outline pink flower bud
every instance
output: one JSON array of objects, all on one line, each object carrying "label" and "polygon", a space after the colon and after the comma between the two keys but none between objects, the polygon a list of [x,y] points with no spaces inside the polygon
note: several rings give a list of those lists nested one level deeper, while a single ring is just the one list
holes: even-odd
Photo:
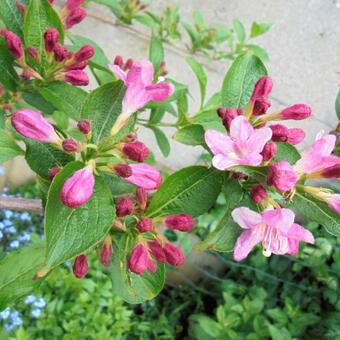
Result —
[{"label": "pink flower bud", "polygon": [[266,143],[261,153],[262,157],[263,157],[263,161],[267,161],[271,159],[276,155],[277,151],[277,147],[275,143],[267,142],[269,143]]},{"label": "pink flower bud", "polygon": [[219,108],[217,111],[217,112],[219,116],[222,120],[222,122],[227,131],[229,131],[232,120],[236,117],[243,114],[243,110],[242,109],[228,108]]},{"label": "pink flower bud", "polygon": [[139,187],[143,188],[147,190],[153,190],[159,188],[162,182],[162,178],[158,170],[148,164],[142,163],[138,164],[130,164],[129,166],[132,172],[131,176],[124,178],[129,182]]},{"label": "pink flower bud", "polygon": [[57,29],[55,28],[49,28],[44,34],[45,50],[48,52],[53,52],[58,43],[59,39],[59,33]]},{"label": "pink flower bud", "polygon": [[128,266],[131,272],[136,273],[134,274],[140,275],[147,271],[149,266],[149,255],[147,250],[143,244],[137,244],[139,245],[135,246],[132,252],[128,261]]},{"label": "pink flower bud", "polygon": [[51,4],[53,4],[55,0],[49,0],[47,1]]},{"label": "pink flower bud", "polygon": [[147,269],[149,272],[154,273],[157,271],[157,265],[155,261],[149,258],[148,257]]},{"label": "pink flower bud", "polygon": [[111,236],[107,236],[104,241],[100,253],[100,261],[104,266],[108,267],[111,265],[112,259],[113,250],[112,249],[112,241]]},{"label": "pink flower bud", "polygon": [[179,214],[177,215],[171,215],[165,218],[164,222],[167,227],[171,229],[179,230],[184,232],[192,230],[195,225],[195,221],[191,215],[187,214]]},{"label": "pink flower bud", "polygon": [[60,139],[56,133],[52,125],[38,112],[27,109],[21,109],[14,113],[11,119],[12,124],[16,131],[22,135],[28,138],[34,139],[44,143],[59,143]]},{"label": "pink flower bud", "polygon": [[132,174],[132,170],[130,166],[131,165],[125,164],[118,164],[114,166],[114,168],[116,175],[123,178],[127,178],[131,176]]},{"label": "pink flower bud", "polygon": [[165,253],[161,245],[158,241],[154,240],[148,242],[148,246],[150,250],[152,255],[156,260],[160,262],[165,263],[167,262]]},{"label": "pink flower bud", "polygon": [[73,273],[77,279],[78,278],[81,279],[81,278],[85,277],[88,272],[89,267],[88,264],[88,260],[86,255],[79,255],[81,256],[77,256],[74,262],[73,267]]},{"label": "pink flower bud", "polygon": [[266,189],[261,185],[259,184],[253,186],[250,192],[250,196],[253,201],[257,204],[259,204],[269,197],[268,196]]},{"label": "pink flower bud", "polygon": [[76,152],[78,149],[78,142],[71,138],[68,138],[63,141],[62,146],[64,151],[69,153]]},{"label": "pink flower bud", "polygon": [[71,65],[65,67],[67,68],[65,68],[67,71],[72,70],[81,70],[85,69],[88,65],[88,61],[86,59],[85,61]]},{"label": "pink flower bud", "polygon": [[126,143],[123,148],[123,153],[131,160],[138,162],[143,162],[148,158],[149,154],[149,150],[145,145],[144,143],[137,141],[134,142]]},{"label": "pink flower bud", "polygon": [[66,18],[66,28],[69,29],[73,27],[74,25],[79,24],[87,15],[87,11],[84,9],[79,7],[70,11],[69,15]]},{"label": "pink flower bud", "polygon": [[331,209],[337,213],[340,214],[340,194],[335,194],[331,195],[328,201],[328,204]]},{"label": "pink flower bud", "polygon": [[272,90],[273,84],[272,79],[269,77],[265,76],[265,77],[260,78],[257,82],[254,89],[253,93],[251,97],[251,101],[254,102],[258,99],[262,97],[268,97],[268,96]]},{"label": "pink flower bud", "polygon": [[298,180],[298,177],[293,168],[287,161],[282,161],[275,163],[271,163],[269,166],[269,171],[267,180],[267,184],[273,186],[280,192],[284,192],[294,188]]},{"label": "pink flower bud", "polygon": [[116,213],[118,217],[123,217],[131,214],[133,210],[133,204],[132,200],[128,197],[124,197],[124,198],[119,199],[117,203],[116,204]]},{"label": "pink flower bud", "polygon": [[133,59],[129,58],[126,62],[124,66],[123,65],[123,70],[127,72],[128,71],[132,68],[134,61],[133,63]]},{"label": "pink flower bud", "polygon": [[142,217],[137,225],[137,228],[141,233],[148,232],[152,231],[153,227],[153,224],[152,219],[146,217]]},{"label": "pink flower bud", "polygon": [[5,34],[6,44],[8,49],[16,60],[20,59],[23,57],[24,53],[22,42],[19,36],[18,37],[15,33],[8,31],[7,30]]},{"label": "pink flower bud", "polygon": [[80,120],[77,125],[79,131],[85,135],[89,135],[90,134],[92,129],[92,125],[90,120]]},{"label": "pink flower bud", "polygon": [[26,11],[26,6],[22,3],[19,1],[16,2],[16,7],[22,16],[24,16]]},{"label": "pink flower bud", "polygon": [[117,55],[114,60],[113,63],[115,65],[116,65],[121,68],[123,67],[124,61],[122,57],[123,56]]},{"label": "pink flower bud", "polygon": [[30,46],[30,47],[27,48],[27,50],[29,54],[32,58],[36,59],[36,62],[39,58],[39,54],[38,51],[34,48]]},{"label": "pink flower bud", "polygon": [[170,243],[165,243],[164,247],[163,245],[163,250],[166,258],[166,262],[171,265],[174,266],[180,266],[184,264],[185,258],[183,251],[182,252],[181,248],[175,246]]},{"label": "pink flower bud", "polygon": [[84,2],[86,0],[67,0],[65,5],[68,10],[72,10],[76,8],[81,6]]},{"label": "pink flower bud", "polygon": [[74,60],[78,63],[91,59],[94,55],[95,54],[95,50],[93,46],[89,45],[83,45],[80,50],[74,54]]},{"label": "pink flower bud", "polygon": [[72,85],[79,86],[85,86],[89,84],[89,79],[87,73],[81,70],[71,70],[66,72],[64,77],[65,81],[71,83]]},{"label": "pink flower bud", "polygon": [[137,201],[139,204],[140,208],[142,211],[146,210],[147,205],[148,201],[148,194],[146,190],[138,187],[136,191],[136,197]]},{"label": "pink flower bud", "polygon": [[305,136],[305,132],[301,129],[295,128],[290,129],[285,126],[281,124],[275,124],[269,126],[272,131],[272,140],[275,142],[287,142],[293,145],[295,145],[299,143],[303,140]]},{"label": "pink flower bud", "polygon": [[52,180],[53,180],[54,177],[60,172],[61,168],[57,167],[52,167],[49,171],[48,175],[51,181]]},{"label": "pink flower bud", "polygon": [[321,177],[326,178],[333,178],[340,179],[340,164],[336,164],[336,165],[329,167],[326,168],[321,171]]},{"label": "pink flower bud", "polygon": [[63,45],[59,44],[57,44],[54,49],[54,53],[55,61],[59,63],[62,62],[68,58],[69,58],[70,54],[70,53]]},{"label": "pink flower bud", "polygon": [[311,107],[307,105],[303,104],[296,104],[294,105],[289,107],[280,112],[280,118],[284,120],[302,120],[307,118],[311,116]]},{"label": "pink flower bud", "polygon": [[290,128],[288,132],[288,137],[287,142],[293,145],[299,144],[299,143],[303,141],[305,137],[305,133],[303,129],[297,128]]},{"label": "pink flower bud", "polygon": [[88,202],[91,197],[93,193],[95,183],[95,179],[93,173],[92,167],[88,166],[76,171],[71,177],[66,180],[62,188],[60,196],[62,203],[67,206],[71,208],[78,208]]},{"label": "pink flower bud", "polygon": [[251,113],[255,116],[264,115],[271,106],[271,101],[265,97],[261,97],[257,99],[256,100],[254,103],[253,113]]}]

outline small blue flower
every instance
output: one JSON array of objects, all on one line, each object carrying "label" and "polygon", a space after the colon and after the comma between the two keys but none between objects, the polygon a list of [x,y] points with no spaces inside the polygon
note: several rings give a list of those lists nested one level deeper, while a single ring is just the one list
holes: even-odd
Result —
[{"label": "small blue flower", "polygon": [[11,241],[9,246],[11,247],[9,248],[15,249],[19,248],[20,244],[21,243],[17,240],[12,240],[14,241]]},{"label": "small blue flower", "polygon": [[31,219],[30,213],[29,215],[27,212],[24,212],[20,214],[20,219],[23,221],[30,221]]},{"label": "small blue flower", "polygon": [[5,218],[9,219],[13,217],[14,213],[13,215],[13,211],[9,210],[4,210]]},{"label": "small blue flower", "polygon": [[13,324],[5,324],[4,327],[7,332],[8,332],[12,331],[15,327]]},{"label": "small blue flower", "polygon": [[30,241],[31,237],[28,233],[25,232],[19,236],[18,239],[20,242],[25,242]]},{"label": "small blue flower", "polygon": [[44,308],[46,306],[46,302],[43,298],[39,298],[38,300],[34,302],[34,306],[38,308]]},{"label": "small blue flower", "polygon": [[9,226],[11,227],[6,228],[6,233],[12,234],[16,234],[17,230],[14,226]]},{"label": "small blue flower", "polygon": [[33,295],[29,295],[24,299],[24,303],[27,304],[31,304],[35,302],[37,298],[35,298],[37,297]]},{"label": "small blue flower", "polygon": [[8,306],[6,309],[1,312],[0,313],[0,318],[4,320],[8,319],[8,317],[9,317],[11,313],[11,310]]},{"label": "small blue flower", "polygon": [[4,219],[6,220],[3,220],[3,223],[5,227],[9,227],[13,225],[12,223],[13,222],[8,219]]},{"label": "small blue flower", "polygon": [[0,241],[3,237],[3,233],[4,232],[0,231]]},{"label": "small blue flower", "polygon": [[33,309],[31,312],[31,316],[35,318],[39,318],[39,316],[40,316],[42,312],[41,309],[36,308],[38,309]]},{"label": "small blue flower", "polygon": [[4,229],[5,227],[5,226],[1,221],[0,223],[0,230]]}]

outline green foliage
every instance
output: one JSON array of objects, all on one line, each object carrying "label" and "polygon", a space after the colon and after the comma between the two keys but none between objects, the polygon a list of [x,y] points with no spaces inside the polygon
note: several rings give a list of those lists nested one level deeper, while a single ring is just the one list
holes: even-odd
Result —
[{"label": "green foliage", "polygon": [[12,137],[6,132],[2,129],[0,127],[0,163],[2,163],[15,157],[21,155],[25,154],[24,153],[23,151],[15,141],[13,137]]},{"label": "green foliage", "polygon": [[22,16],[16,6],[16,0],[2,0],[4,1],[0,1],[0,17],[3,22],[7,28],[9,30],[15,33],[21,37],[22,37],[22,29],[23,21]]},{"label": "green foliage", "polygon": [[274,158],[273,159],[274,162],[278,162],[283,160],[287,161],[292,165],[296,163],[301,157],[299,153],[296,148],[292,145],[288,143],[282,142],[278,142],[280,143],[276,143],[277,148],[277,152]]},{"label": "green foliage", "polygon": [[336,113],[339,120],[340,120],[340,92],[339,90],[336,98],[335,107],[335,109]]},{"label": "green foliage", "polygon": [[154,67],[154,70],[157,72],[161,64],[161,63],[164,59],[164,50],[161,42],[156,36],[152,36],[150,46],[149,55],[149,59],[152,63]]},{"label": "green foliage", "polygon": [[13,66],[13,58],[6,46],[4,40],[1,36],[0,39],[0,81],[4,86],[10,90],[16,90],[18,82],[19,82],[19,78]]}]

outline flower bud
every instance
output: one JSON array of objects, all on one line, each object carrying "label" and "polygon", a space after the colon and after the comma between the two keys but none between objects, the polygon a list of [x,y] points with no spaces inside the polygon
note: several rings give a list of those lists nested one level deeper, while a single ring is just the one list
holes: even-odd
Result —
[{"label": "flower bud", "polygon": [[131,176],[132,174],[132,170],[130,165],[126,164],[118,164],[114,166],[114,168],[116,175],[123,178],[127,178]]},{"label": "flower bud", "polygon": [[116,204],[116,213],[118,217],[123,217],[131,214],[133,210],[133,204],[132,200],[128,197],[124,197],[124,198],[119,199],[117,203]]},{"label": "flower bud", "polygon": [[251,113],[255,116],[264,115],[271,106],[271,101],[265,97],[261,97],[257,99],[256,100],[254,103],[253,113]]},{"label": "flower bud", "polygon": [[299,143],[303,141],[305,137],[305,133],[303,129],[297,128],[292,128],[288,130],[287,142],[293,145],[299,144]]},{"label": "flower bud", "polygon": [[76,152],[78,149],[78,142],[71,138],[68,138],[63,141],[62,146],[64,151],[69,153]]},{"label": "flower bud", "polygon": [[53,50],[54,54],[55,61],[59,63],[62,62],[68,58],[69,58],[70,54],[70,53],[63,45],[59,44],[57,44]]},{"label": "flower bud", "polygon": [[73,273],[75,276],[75,277],[80,279],[81,278],[85,277],[88,272],[89,267],[88,266],[88,260],[86,255],[79,255],[81,256],[77,256],[74,262],[73,267]]},{"label": "flower bud", "polygon": [[228,108],[219,108],[217,111],[217,112],[219,116],[222,120],[222,122],[227,131],[229,131],[232,120],[236,117],[243,114],[243,110],[242,109]]},{"label": "flower bud", "polygon": [[109,267],[111,264],[113,251],[112,250],[112,240],[110,235],[108,235],[104,240],[103,245],[100,252],[100,262],[101,262],[103,266]]},{"label": "flower bud", "polygon": [[254,102],[258,99],[262,97],[268,97],[268,96],[272,90],[273,84],[272,79],[269,77],[265,76],[265,77],[260,78],[257,82],[254,89],[253,93],[251,97],[251,101]]},{"label": "flower bud", "polygon": [[76,171],[71,177],[66,180],[62,188],[60,196],[62,203],[67,206],[71,208],[79,208],[83,205],[88,202],[91,197],[93,193],[95,183],[95,179],[93,174],[93,170],[91,166],[88,166]]},{"label": "flower bud", "polygon": [[91,59],[94,55],[95,54],[95,50],[93,46],[89,45],[85,45],[81,47],[81,49],[74,54],[74,60],[78,63]]},{"label": "flower bud", "polygon": [[280,161],[276,163],[271,163],[269,166],[269,171],[267,179],[267,184],[273,186],[280,192],[284,192],[294,188],[298,180],[298,177],[293,168],[287,161]]},{"label": "flower bud", "polygon": [[322,178],[326,178],[330,179],[333,178],[340,179],[340,164],[336,164],[336,165],[329,167],[326,168],[321,171],[321,176]]},{"label": "flower bud", "polygon": [[125,71],[129,71],[133,65],[134,61],[133,63],[133,59],[129,58],[126,62],[124,66],[123,65],[123,70]]},{"label": "flower bud", "polygon": [[153,224],[152,219],[146,217],[142,217],[137,225],[137,228],[141,233],[148,232],[152,231],[153,227]]},{"label": "flower bud", "polygon": [[45,50],[48,52],[53,52],[56,47],[58,43],[59,39],[59,33],[57,29],[55,28],[49,28],[49,29],[45,31],[44,36]]},{"label": "flower bud", "polygon": [[49,171],[48,175],[50,180],[54,180],[52,179],[60,172],[61,168],[57,167],[52,167]]},{"label": "flower bud", "polygon": [[157,271],[157,265],[155,261],[149,258],[148,257],[147,269],[149,272],[154,273]]},{"label": "flower bud", "polygon": [[90,120],[83,119],[85,120],[80,120],[77,125],[79,131],[85,135],[87,135],[91,134],[92,126],[92,125]]},{"label": "flower bud", "polygon": [[171,265],[174,266],[180,266],[184,264],[185,258],[183,251],[182,252],[181,248],[175,246],[170,243],[165,243],[164,247],[163,245],[163,250],[166,258],[166,262]]},{"label": "flower bud", "polygon": [[177,230],[185,232],[188,231],[192,230],[195,225],[195,221],[191,215],[187,214],[180,214],[176,215],[171,215],[166,217],[164,221],[164,223],[168,228]]},{"label": "flower bud", "polygon": [[280,118],[284,120],[302,120],[307,118],[311,116],[311,107],[307,105],[303,104],[296,104],[294,105],[289,107],[280,112]]},{"label": "flower bud", "polygon": [[147,205],[148,201],[148,195],[146,190],[142,188],[138,187],[136,191],[136,198],[141,210],[143,211],[146,210]]},{"label": "flower bud", "polygon": [[66,8],[71,11],[72,10],[76,8],[81,6],[84,2],[86,0],[67,0],[65,4]]},{"label": "flower bud", "polygon": [[124,64],[124,61],[122,57],[123,56],[117,55],[114,60],[113,63],[113,64],[118,66],[118,67],[122,68]]},{"label": "flower bud", "polygon": [[60,140],[53,127],[40,113],[27,109],[21,109],[14,113],[11,119],[12,124],[16,131],[25,137],[29,138],[45,143],[52,143],[59,144]]},{"label": "flower bud", "polygon": [[287,142],[293,145],[300,143],[304,138],[305,136],[304,130],[296,128],[290,129],[285,126],[281,124],[275,124],[269,126],[272,131],[272,140],[275,142]]},{"label": "flower bud", "polygon": [[30,56],[36,60],[38,63],[39,58],[39,54],[37,50],[34,48],[30,46],[30,47],[27,48],[27,50]]},{"label": "flower bud", "polygon": [[126,143],[123,148],[123,153],[131,160],[138,162],[143,162],[148,158],[149,154],[149,150],[145,145],[144,143],[137,141],[134,142]]},{"label": "flower bud", "polygon": [[26,11],[26,6],[22,3],[19,1],[16,2],[16,7],[22,16],[24,16]]},{"label": "flower bud", "polygon": [[128,266],[131,272],[136,273],[134,274],[140,275],[147,271],[149,266],[149,255],[147,250],[143,244],[137,244],[139,245],[135,246],[131,253],[130,257],[128,261]]},{"label": "flower bud", "polygon": [[87,11],[84,9],[79,7],[77,8],[72,9],[69,14],[66,18],[66,22],[65,22],[67,30],[73,27],[74,25],[79,24],[87,15]]},{"label": "flower bud", "polygon": [[125,178],[130,183],[147,190],[153,190],[159,188],[162,182],[162,178],[158,170],[148,164],[142,163],[138,164],[130,164],[129,167],[131,170],[131,175]]},{"label": "flower bud", "polygon": [[262,157],[263,157],[263,161],[268,161],[274,157],[276,155],[277,151],[277,147],[275,143],[267,142],[269,143],[266,143],[261,153]]},{"label": "flower bud", "polygon": [[79,86],[85,86],[89,84],[89,79],[87,73],[81,70],[70,70],[65,73],[64,78],[65,81],[71,83],[72,85]]},{"label": "flower bud", "polygon": [[66,66],[65,70],[67,71],[72,70],[81,70],[85,69],[88,65],[88,61],[86,59],[85,61],[78,63],[72,65]]},{"label": "flower bud", "polygon": [[340,194],[335,194],[331,195],[328,201],[328,204],[331,209],[337,213],[340,214]]},{"label": "flower bud", "polygon": [[268,195],[266,190],[262,185],[258,184],[253,186],[250,192],[250,196],[253,201],[257,204],[259,204],[263,202],[264,200],[268,198]]},{"label": "flower bud", "polygon": [[16,60],[23,58],[24,54],[24,50],[22,44],[22,42],[19,36],[18,37],[15,33],[8,31],[6,31],[5,36],[6,41],[6,45],[8,49]]},{"label": "flower bud", "polygon": [[148,242],[148,246],[150,250],[152,255],[156,260],[160,262],[165,263],[167,262],[165,253],[161,245],[158,241],[154,240]]}]

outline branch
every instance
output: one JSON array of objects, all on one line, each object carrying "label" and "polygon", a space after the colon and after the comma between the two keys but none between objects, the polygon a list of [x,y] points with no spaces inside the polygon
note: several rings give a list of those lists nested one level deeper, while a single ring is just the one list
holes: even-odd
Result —
[{"label": "branch", "polygon": [[18,211],[24,211],[39,212],[43,212],[42,201],[39,199],[29,199],[13,197],[0,197],[0,209],[6,209]]}]

